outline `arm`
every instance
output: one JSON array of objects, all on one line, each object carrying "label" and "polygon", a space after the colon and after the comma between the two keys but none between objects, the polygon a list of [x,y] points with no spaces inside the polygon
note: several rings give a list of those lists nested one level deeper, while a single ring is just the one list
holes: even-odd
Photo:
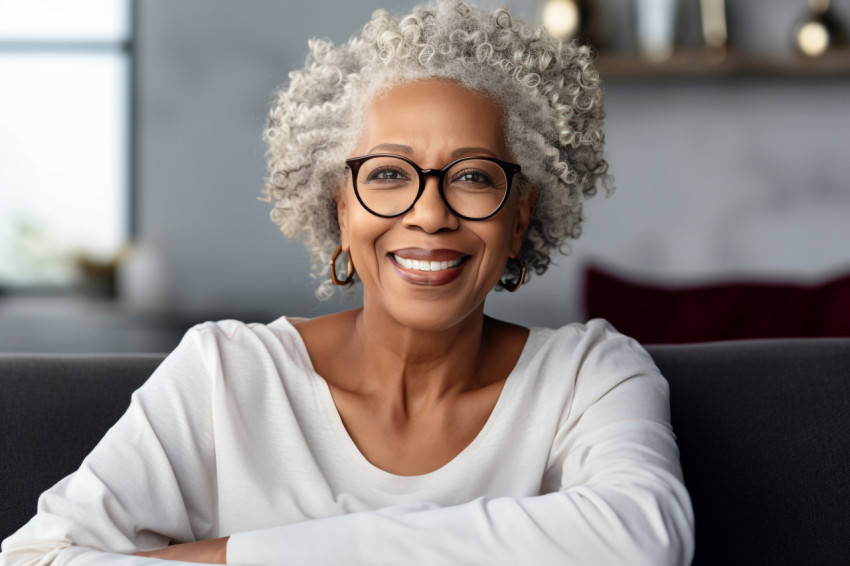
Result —
[{"label": "arm", "polygon": [[173,545],[157,550],[136,553],[135,556],[150,557],[164,560],[211,564],[226,564],[226,548],[228,537],[218,538],[196,542]]},{"label": "arm", "polygon": [[586,348],[577,354],[574,396],[565,404],[550,453],[550,470],[557,484],[553,493],[532,497],[480,498],[458,506],[444,507],[428,504],[410,504],[376,511],[350,514],[232,535],[228,543],[228,564],[287,564],[333,565],[418,564],[544,565],[549,564],[689,564],[693,551],[693,519],[688,495],[683,486],[676,445],[670,425],[667,385],[644,350],[624,337],[607,331],[585,336]]}]

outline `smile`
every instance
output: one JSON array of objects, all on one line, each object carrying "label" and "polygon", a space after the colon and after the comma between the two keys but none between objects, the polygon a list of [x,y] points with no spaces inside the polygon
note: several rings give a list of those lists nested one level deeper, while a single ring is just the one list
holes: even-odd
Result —
[{"label": "smile", "polygon": [[392,254],[394,261],[403,268],[410,270],[416,270],[426,272],[437,272],[447,270],[461,264],[465,258],[460,258],[449,261],[433,261],[409,259]]}]

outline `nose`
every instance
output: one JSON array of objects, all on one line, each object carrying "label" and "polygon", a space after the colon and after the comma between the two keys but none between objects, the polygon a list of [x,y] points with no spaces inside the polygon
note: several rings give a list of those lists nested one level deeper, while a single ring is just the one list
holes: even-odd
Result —
[{"label": "nose", "polygon": [[459,225],[459,219],[447,206],[440,194],[439,187],[439,179],[435,176],[427,176],[425,186],[421,195],[414,205],[414,207],[404,215],[403,220],[404,225],[413,228],[418,228],[430,233],[434,233],[444,230],[456,230]]}]

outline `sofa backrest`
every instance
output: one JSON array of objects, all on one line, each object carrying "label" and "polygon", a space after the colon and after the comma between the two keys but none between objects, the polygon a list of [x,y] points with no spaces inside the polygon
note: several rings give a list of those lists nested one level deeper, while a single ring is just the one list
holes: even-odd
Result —
[{"label": "sofa backrest", "polygon": [[693,501],[696,524],[695,565],[758,564],[850,564],[850,339],[800,339],[729,342],[649,347],[650,352],[670,384],[672,420],[679,444],[685,480]]},{"label": "sofa backrest", "polygon": [[[811,339],[807,340],[772,340],[649,347],[650,352],[670,384],[673,426],[678,438],[686,483],[693,499],[696,521],[696,564],[850,564],[850,339]],[[37,495],[74,470],[126,408],[131,394],[163,359],[162,355],[117,355],[45,356],[0,354],[0,540],[10,535],[35,513]]]}]

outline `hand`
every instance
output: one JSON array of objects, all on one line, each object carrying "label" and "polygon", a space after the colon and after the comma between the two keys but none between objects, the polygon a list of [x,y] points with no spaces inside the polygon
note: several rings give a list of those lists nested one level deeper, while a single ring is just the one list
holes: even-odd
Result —
[{"label": "hand", "polygon": [[226,547],[229,537],[221,537],[223,538],[212,539],[196,542],[172,545],[158,550],[136,553],[135,556],[149,557],[166,560],[213,564],[226,564]]}]

